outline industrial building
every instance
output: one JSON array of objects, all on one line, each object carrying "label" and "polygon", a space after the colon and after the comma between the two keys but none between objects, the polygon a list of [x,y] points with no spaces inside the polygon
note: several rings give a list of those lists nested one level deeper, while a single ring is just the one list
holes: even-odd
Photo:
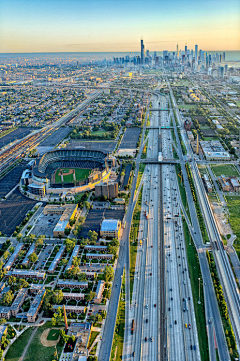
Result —
[{"label": "industrial building", "polygon": [[100,236],[106,238],[106,237],[118,239],[120,235],[121,229],[121,222],[120,220],[110,219],[106,219],[102,221],[100,232]]},{"label": "industrial building", "polygon": [[226,151],[225,150],[219,141],[201,141],[199,142],[203,153],[207,161],[215,160],[229,160],[231,159],[230,154]]}]

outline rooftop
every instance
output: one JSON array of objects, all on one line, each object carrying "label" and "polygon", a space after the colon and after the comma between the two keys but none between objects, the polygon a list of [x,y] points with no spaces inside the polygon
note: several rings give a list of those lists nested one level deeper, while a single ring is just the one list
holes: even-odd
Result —
[{"label": "rooftop", "polygon": [[119,220],[111,219],[106,219],[102,221],[101,230],[102,231],[108,232],[109,231],[114,231],[118,230],[120,220],[119,222]]}]

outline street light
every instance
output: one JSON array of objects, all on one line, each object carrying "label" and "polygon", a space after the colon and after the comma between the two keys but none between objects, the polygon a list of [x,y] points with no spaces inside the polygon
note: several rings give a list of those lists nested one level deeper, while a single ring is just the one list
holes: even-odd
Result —
[{"label": "street light", "polygon": [[201,304],[200,297],[200,280],[202,279],[198,278],[199,284],[199,297],[198,304]]}]

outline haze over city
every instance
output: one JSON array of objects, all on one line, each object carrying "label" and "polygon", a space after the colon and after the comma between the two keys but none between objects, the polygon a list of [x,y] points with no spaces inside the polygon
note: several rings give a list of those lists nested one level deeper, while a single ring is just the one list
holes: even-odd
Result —
[{"label": "haze over city", "polygon": [[195,1],[183,0],[159,1],[151,0],[147,1],[125,0],[120,1],[96,0],[87,1],[83,0],[43,0],[39,1],[23,0],[2,0],[0,4],[0,29],[1,35],[0,52],[63,52],[130,51],[137,51],[140,38],[143,37],[150,51],[167,49],[174,50],[178,41],[181,50],[187,42],[189,49],[197,43],[206,50],[240,50],[239,34],[240,30],[239,18],[240,4],[238,0],[209,0]]}]

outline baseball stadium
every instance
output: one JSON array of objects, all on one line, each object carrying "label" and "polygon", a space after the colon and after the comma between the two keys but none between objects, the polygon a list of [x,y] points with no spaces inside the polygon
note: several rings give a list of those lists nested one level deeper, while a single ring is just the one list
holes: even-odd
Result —
[{"label": "baseball stadium", "polygon": [[59,193],[59,190],[71,191],[75,193],[94,188],[94,185],[98,182],[108,177],[112,163],[114,159],[105,152],[97,150],[77,149],[57,149],[44,154],[42,157],[33,163],[23,172],[21,180],[21,186],[26,186],[29,193],[41,196],[51,193]]}]

